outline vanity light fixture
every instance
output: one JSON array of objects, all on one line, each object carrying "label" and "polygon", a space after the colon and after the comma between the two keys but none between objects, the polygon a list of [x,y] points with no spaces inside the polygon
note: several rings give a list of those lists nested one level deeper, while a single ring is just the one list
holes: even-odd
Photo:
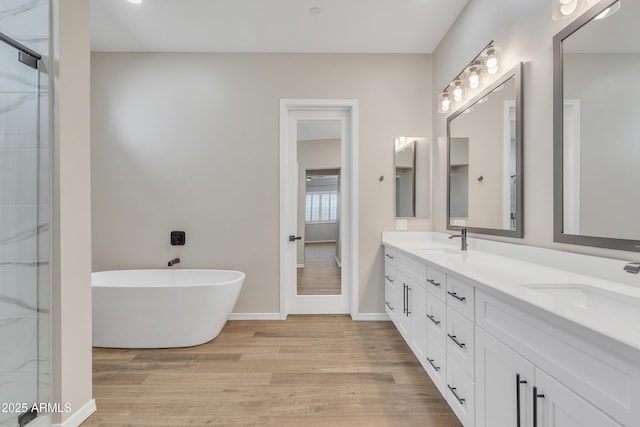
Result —
[{"label": "vanity light fixture", "polygon": [[618,1],[607,8],[595,17],[594,20],[598,20],[606,18],[614,14],[620,9],[621,3],[622,2]]},{"label": "vanity light fixture", "polygon": [[462,80],[458,79],[451,83],[451,85],[453,94],[455,102],[459,102],[462,100],[464,92],[463,83],[462,85]]},{"label": "vanity light fixture", "polygon": [[453,112],[455,107],[464,103],[467,92],[473,94],[485,78],[486,74],[493,75],[498,72],[500,65],[500,57],[501,49],[493,44],[493,39],[473,59],[445,88],[438,96],[438,112],[444,114]]},{"label": "vanity light fixture", "polygon": [[480,75],[482,70],[482,66],[480,61],[474,61],[467,71],[468,75],[468,84],[471,89],[475,89],[479,87],[480,81]]},{"label": "vanity light fixture", "polygon": [[498,71],[499,67],[499,62],[500,48],[494,46],[490,46],[481,54],[487,73],[491,75],[495,75]]},{"label": "vanity light fixture", "polygon": [[452,103],[450,95],[447,91],[443,91],[438,97],[438,112],[441,113],[448,113],[452,108]]}]

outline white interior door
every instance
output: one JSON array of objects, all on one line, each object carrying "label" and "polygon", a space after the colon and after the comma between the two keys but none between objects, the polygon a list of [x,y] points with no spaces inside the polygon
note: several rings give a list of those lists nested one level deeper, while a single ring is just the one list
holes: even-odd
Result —
[{"label": "white interior door", "polygon": [[[347,110],[317,109],[288,110],[286,123],[287,137],[281,167],[285,176],[284,183],[282,222],[284,224],[282,238],[286,245],[284,251],[283,275],[284,285],[281,289],[285,292],[284,306],[281,312],[285,318],[287,314],[324,314],[349,313],[351,300],[350,275],[352,267],[349,256],[343,256],[340,293],[335,295],[299,295],[297,283],[298,245],[304,245],[304,230],[299,230],[298,212],[299,208],[298,197],[299,186],[298,153],[298,122],[302,120],[333,121],[341,121],[341,142],[342,178],[348,182],[352,177],[347,160],[349,158],[350,118]],[[351,218],[350,205],[348,201],[350,185],[346,185],[339,193],[340,200],[338,204],[341,218]],[[351,239],[349,221],[342,221],[339,232],[339,241],[343,249],[343,255],[348,255]]]}]

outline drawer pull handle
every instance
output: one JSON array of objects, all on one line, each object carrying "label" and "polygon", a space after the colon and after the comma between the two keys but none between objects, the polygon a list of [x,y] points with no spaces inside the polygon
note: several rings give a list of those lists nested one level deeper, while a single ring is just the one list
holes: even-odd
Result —
[{"label": "drawer pull handle", "polygon": [[389,255],[391,254],[386,254],[385,252],[385,256],[390,259],[394,259],[394,256]]},{"label": "drawer pull handle", "polygon": [[461,343],[457,340],[457,336],[449,334],[447,334],[450,339],[459,347],[464,349],[467,346],[463,343]]},{"label": "drawer pull handle", "polygon": [[538,394],[538,389],[534,385],[533,390],[533,427],[537,427],[537,415],[538,411],[537,404],[539,398],[543,398],[546,396],[543,394]]},{"label": "drawer pull handle", "polygon": [[456,388],[449,385],[447,385],[448,388],[461,405],[465,405],[464,404],[466,400],[467,399],[459,397],[457,393],[456,392]]},{"label": "drawer pull handle", "polygon": [[389,282],[393,283],[394,281],[395,280],[391,279],[389,275],[385,275],[385,277]]},{"label": "drawer pull handle", "polygon": [[393,311],[395,309],[388,303],[390,302],[386,302],[385,300],[385,303],[389,309]]},{"label": "drawer pull handle", "polygon": [[466,298],[465,297],[461,297],[456,294],[458,293],[452,292],[446,292],[450,295],[456,299],[462,302],[466,302]]},{"label": "drawer pull handle", "polygon": [[427,314],[427,317],[436,325],[440,325],[441,322],[437,320],[435,320],[435,316]]},{"label": "drawer pull handle", "polygon": [[427,361],[429,362],[436,372],[438,372],[440,371],[440,367],[436,366],[434,362],[435,362],[435,359],[431,359],[427,357]]},{"label": "drawer pull handle", "polygon": [[433,285],[437,287],[440,287],[441,285],[440,283],[435,281],[436,280],[431,279],[427,279],[427,283],[428,282]]},{"label": "drawer pull handle", "polygon": [[409,310],[410,304],[409,300],[410,296],[409,294],[411,290],[411,286],[410,288],[407,284],[407,307],[406,314],[408,318],[410,314],[412,314],[413,313]]}]

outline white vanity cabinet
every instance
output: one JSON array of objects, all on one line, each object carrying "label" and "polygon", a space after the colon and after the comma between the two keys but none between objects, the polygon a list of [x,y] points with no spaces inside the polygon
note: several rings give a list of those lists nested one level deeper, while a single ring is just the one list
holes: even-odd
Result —
[{"label": "white vanity cabinet", "polygon": [[398,293],[396,284],[397,280],[396,258],[397,252],[389,248],[385,247],[384,252],[385,264],[384,262],[385,290],[385,311],[391,320],[395,321],[397,313],[397,307],[398,303],[397,298]]},{"label": "white vanity cabinet", "polygon": [[[592,343],[568,333],[555,326],[482,292],[477,293],[476,343],[476,422],[478,427],[587,427],[640,426],[640,393],[638,365]],[[518,424],[518,410],[521,414]]]}]

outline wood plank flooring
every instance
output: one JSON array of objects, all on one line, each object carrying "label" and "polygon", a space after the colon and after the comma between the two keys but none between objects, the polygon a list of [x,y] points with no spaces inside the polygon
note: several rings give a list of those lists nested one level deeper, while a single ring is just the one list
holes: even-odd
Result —
[{"label": "wood plank flooring", "polygon": [[82,426],[87,427],[138,426],[255,426],[389,426],[460,427],[458,421],[391,322],[354,322],[347,316],[289,316],[287,321],[229,321],[219,336],[207,344],[190,348],[157,350],[93,349],[93,391],[98,410]]},{"label": "wood plank flooring", "polygon": [[341,270],[337,265],[335,256],[336,252],[336,243],[309,243],[305,245],[305,267],[297,269],[297,295],[340,295],[341,291]]}]

